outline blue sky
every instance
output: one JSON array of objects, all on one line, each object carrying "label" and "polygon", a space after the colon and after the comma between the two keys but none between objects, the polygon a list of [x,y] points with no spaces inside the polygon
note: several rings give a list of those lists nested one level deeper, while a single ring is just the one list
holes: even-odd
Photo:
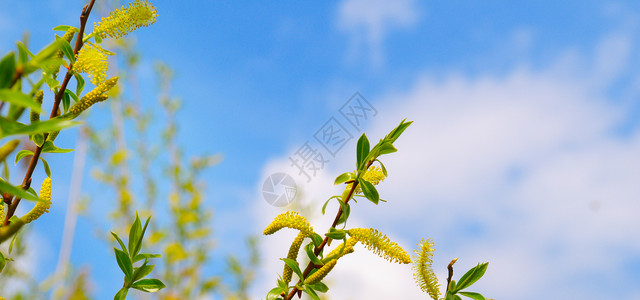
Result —
[{"label": "blue sky", "polygon": [[[210,205],[216,209],[214,225],[221,253],[242,249],[237,233],[259,233],[280,210],[267,205],[260,195],[260,185],[269,174],[279,171],[295,174],[288,160],[357,90],[380,112],[363,127],[372,141],[378,139],[405,117],[415,122],[397,143],[400,151],[384,160],[392,176],[379,187],[383,197],[391,201],[376,207],[360,201],[351,226],[377,227],[409,250],[421,237],[433,237],[437,250],[434,264],[442,281],[448,260],[460,256],[458,271],[482,261],[490,261],[489,270],[477,288],[495,299],[640,299],[640,243],[637,239],[640,227],[635,214],[639,212],[640,136],[638,125],[640,106],[639,3],[631,1],[533,1],[525,3],[506,1],[380,1],[346,0],[330,3],[198,2],[154,1],[160,15],[156,24],[135,33],[143,58],[140,73],[146,105],[155,105],[153,62],[162,59],[175,69],[177,76],[171,92],[185,101],[179,115],[181,144],[187,155],[223,153],[225,161],[206,173]],[[332,274],[334,299],[389,299],[400,289],[405,299],[425,299],[412,284],[409,267],[391,265],[359,248],[355,256],[345,258]],[[34,50],[50,42],[52,26],[76,23],[82,1],[35,1],[27,6],[23,0],[0,2],[0,52],[8,52],[25,29],[30,32]],[[306,196],[298,201],[315,207],[334,192],[331,179],[353,167],[353,140],[309,183],[296,176]],[[97,285],[97,299],[107,299],[117,266],[104,266],[85,254],[92,250],[108,258],[109,246],[84,247],[77,240],[95,240],[91,223],[80,218],[72,262],[91,264]],[[60,207],[52,209],[49,226],[35,227],[33,236],[50,252],[39,256],[41,277],[56,258],[60,235],[45,228],[59,228],[63,221],[68,178],[62,177],[53,194],[60,194]],[[256,298],[264,295],[282,269],[276,258],[285,255],[290,236],[284,234],[261,239],[265,260],[253,290]],[[52,168],[66,169],[72,155],[54,161]],[[96,211],[108,201],[95,195]],[[60,141],[73,148],[72,135]],[[219,260],[206,268],[219,271]],[[91,183],[82,192],[92,196]],[[316,216],[320,225],[332,221]]]}]

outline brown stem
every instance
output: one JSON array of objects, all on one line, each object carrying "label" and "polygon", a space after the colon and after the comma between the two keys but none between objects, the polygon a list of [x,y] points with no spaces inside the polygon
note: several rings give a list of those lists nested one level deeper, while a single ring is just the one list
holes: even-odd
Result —
[{"label": "brown stem", "polygon": [[[285,298],[285,300],[291,300],[297,293],[300,299],[301,296],[301,290],[297,289],[297,285],[301,283],[301,280],[299,280],[292,290]],[[328,238],[326,235],[321,244],[314,248],[314,254],[319,256],[319,254],[327,243],[332,239]],[[345,205],[350,200],[355,192],[356,188],[358,184],[358,181],[353,181],[353,185],[346,198]],[[342,205],[338,211],[336,216],[330,228],[335,228],[343,212]],[[310,261],[307,266],[303,272],[303,278],[307,276],[316,266]],[[372,160],[367,163],[365,170],[368,169],[374,160]]]},{"label": "brown stem", "polygon": [[[82,38],[83,40],[84,31],[89,15],[96,0],[92,0],[89,4],[85,5],[80,16],[80,27],[78,35],[76,39],[74,54],[79,52],[83,45]],[[54,104],[50,115],[50,119],[55,118],[58,113],[60,103],[70,79],[73,75],[73,71],[69,67],[60,88],[56,94],[54,100]],[[27,191],[31,182],[31,177],[37,165],[39,157],[42,151],[42,146],[37,146],[33,156],[32,156],[30,161],[22,183],[22,188]],[[7,213],[3,222],[3,226],[7,226],[9,224],[9,220],[14,214],[21,199],[16,197],[14,200],[10,201],[12,205],[9,205]],[[48,137],[48,133],[44,133],[43,137],[45,142]]]},{"label": "brown stem", "polygon": [[452,281],[453,271],[453,267],[454,263],[458,260],[458,258],[454,258],[449,264],[447,268],[448,270],[447,285],[445,297],[446,297],[447,293],[448,295],[451,279]]}]

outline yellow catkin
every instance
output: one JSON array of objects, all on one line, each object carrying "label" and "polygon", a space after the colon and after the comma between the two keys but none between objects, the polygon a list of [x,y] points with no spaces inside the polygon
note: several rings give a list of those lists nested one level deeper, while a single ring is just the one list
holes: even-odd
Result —
[{"label": "yellow catkin", "polygon": [[326,277],[329,272],[334,268],[337,262],[337,259],[333,259],[324,265],[314,273],[307,277],[304,282],[306,284],[313,284],[319,282]]},{"label": "yellow catkin", "polygon": [[[40,113],[37,112],[32,109],[30,113],[30,122],[32,123],[40,121]],[[43,101],[43,97],[44,95],[43,90],[38,90],[35,95],[33,99],[41,105],[42,105]]]},{"label": "yellow catkin", "polygon": [[87,109],[94,104],[105,100],[109,97],[106,93],[117,83],[119,77],[113,77],[103,82],[95,88],[90,92],[85,95],[79,102],[75,104],[69,109],[69,113],[75,117]]},{"label": "yellow catkin", "polygon": [[354,251],[353,247],[357,242],[358,241],[353,238],[348,238],[346,243],[342,243],[325,256],[324,260],[329,261],[333,259],[338,259],[347,254],[353,253]]},{"label": "yellow catkin", "polygon": [[1,147],[0,148],[0,161],[2,161],[6,159],[17,147],[20,143],[20,140],[15,139],[17,140],[12,140],[6,143]]},{"label": "yellow catkin", "polygon": [[[376,185],[383,181],[386,177],[379,166],[370,166],[367,171],[367,172],[361,177],[374,185]],[[346,185],[346,189],[349,190],[352,188],[353,183],[350,183]],[[358,187],[357,185],[355,193],[361,193],[362,191],[359,185]]]},{"label": "yellow catkin", "polygon": [[0,222],[2,222],[4,220],[5,216],[4,205],[5,205],[3,200],[1,203],[0,201]]},{"label": "yellow catkin", "polygon": [[155,22],[158,15],[157,10],[148,0],[135,0],[134,2],[130,3],[128,7],[124,6],[114,11],[107,17],[102,18],[98,25],[94,24],[94,33],[103,38],[109,37],[114,38],[119,38],[137,29],[137,28],[149,26]]},{"label": "yellow catkin", "polygon": [[[299,253],[300,248],[306,236],[303,232],[299,232],[299,233],[294,240],[291,245],[288,252],[287,258],[296,261]],[[292,276],[292,272],[293,270],[286,264],[285,264],[283,272],[283,280],[288,283],[291,281]]]},{"label": "yellow catkin", "polygon": [[419,248],[414,251],[414,260],[412,268],[414,271],[414,278],[420,288],[431,296],[434,300],[438,300],[440,295],[440,286],[432,267],[432,258],[435,250],[433,241],[430,239],[423,239],[417,244]]},{"label": "yellow catkin", "polygon": [[88,73],[90,78],[91,83],[97,86],[105,80],[108,67],[107,53],[100,45],[94,44],[87,44],[81,49],[77,55],[76,61],[73,67],[74,71],[82,73]]},{"label": "yellow catkin", "polygon": [[313,230],[308,221],[304,217],[299,215],[297,211],[287,211],[289,212],[282,213],[275,217],[271,224],[266,227],[263,233],[265,235],[269,235],[274,233],[285,227],[287,228],[296,229],[302,232],[309,237]]},{"label": "yellow catkin", "polygon": [[372,228],[366,229],[358,228],[348,230],[350,237],[361,243],[368,249],[381,257],[390,261],[391,262],[396,262],[406,264],[411,263],[411,259],[408,253],[404,250],[396,243],[391,241],[387,236]]},{"label": "yellow catkin", "polygon": [[20,219],[26,223],[29,223],[39,218],[43,214],[49,211],[49,209],[52,203],[51,200],[51,178],[47,177],[43,182],[41,187],[40,196],[39,196],[42,201],[37,202],[34,208]]}]

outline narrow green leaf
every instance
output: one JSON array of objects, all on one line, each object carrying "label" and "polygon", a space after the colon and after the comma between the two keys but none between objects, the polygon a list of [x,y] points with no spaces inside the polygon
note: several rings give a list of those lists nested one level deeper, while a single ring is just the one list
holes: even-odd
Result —
[{"label": "narrow green leaf", "polygon": [[376,159],[376,160],[380,165],[382,171],[386,178],[387,175],[388,176],[387,170],[383,163],[380,160]]},{"label": "narrow green leaf", "polygon": [[0,89],[0,100],[22,107],[26,107],[31,109],[39,114],[41,111],[41,106],[38,102],[34,101],[31,97],[21,92],[8,89]]},{"label": "narrow green leaf", "polygon": [[345,223],[350,215],[350,205],[339,199],[338,200],[342,210],[342,212],[340,216],[336,225],[339,225]]},{"label": "narrow green leaf", "polygon": [[159,254],[138,254],[134,256],[133,261],[134,263],[143,259],[158,258],[162,256]]},{"label": "narrow green leaf", "polygon": [[139,250],[138,244],[140,236],[142,229],[142,227],[141,222],[137,213],[136,211],[136,216],[134,221],[130,228],[128,246],[130,257],[134,257],[137,253],[133,253],[137,247]]},{"label": "narrow green leaf", "polygon": [[357,143],[357,169],[361,171],[364,167],[365,162],[364,161],[369,153],[370,149],[370,144],[368,139],[364,133],[363,133],[359,139]]},{"label": "narrow green leaf", "polygon": [[322,293],[326,293],[329,289],[325,284],[321,282],[317,282],[317,283],[307,285],[313,288],[314,290]]},{"label": "narrow green leaf", "polygon": [[122,240],[121,240],[117,234],[111,231],[112,236],[115,238],[121,247],[122,251],[127,252],[127,249],[125,245]]},{"label": "narrow green leaf", "polygon": [[128,288],[122,287],[117,293],[114,298],[114,300],[125,300],[128,292]]},{"label": "narrow green leaf", "polygon": [[385,142],[380,145],[379,153],[380,155],[393,153],[398,151],[393,144],[389,142]]},{"label": "narrow green leaf", "polygon": [[35,196],[29,193],[22,189],[12,185],[1,179],[0,180],[0,192],[3,193],[8,193],[23,199],[34,201],[42,201],[42,200]]},{"label": "narrow green leaf", "polygon": [[64,113],[66,113],[70,107],[70,104],[71,100],[70,99],[70,95],[66,92],[70,92],[69,91],[68,89],[65,89],[65,93],[63,94],[62,101],[62,108]]},{"label": "narrow green leaf", "polygon": [[20,65],[24,65],[28,63],[29,58],[33,56],[22,42],[18,41],[20,42],[15,43],[17,44],[18,52],[18,61]]},{"label": "narrow green leaf", "polygon": [[51,178],[51,170],[48,163],[44,158],[40,157],[38,158],[42,161],[45,172],[49,178],[50,176]]},{"label": "narrow green leaf", "polygon": [[477,281],[483,276],[487,269],[488,263],[482,263],[484,264],[479,264],[468,271],[459,279],[458,284],[455,291],[456,292],[460,291],[470,286]]},{"label": "narrow green leaf", "polygon": [[303,275],[299,267],[298,263],[294,260],[287,258],[281,258],[285,263],[288,266],[295,272],[302,281],[303,279]]},{"label": "narrow green leaf", "polygon": [[0,250],[0,274],[4,268],[6,264],[6,260],[4,256]]},{"label": "narrow green leaf", "polygon": [[53,28],[54,31],[63,31],[65,32],[69,30],[70,28],[74,30],[72,31],[78,32],[79,30],[79,29],[72,26],[66,25],[59,25]]},{"label": "narrow green leaf", "polygon": [[[79,95],[81,95],[82,92],[85,85],[85,81],[81,74],[74,72],[73,74],[76,80],[76,90],[75,95]],[[77,97],[77,96],[76,97],[76,102],[78,102]]]},{"label": "narrow green leaf", "polygon": [[130,258],[128,254],[125,252],[116,248],[114,248],[116,258],[118,265],[125,275],[125,281],[130,282],[132,277],[133,269],[132,263]]},{"label": "narrow green leaf", "polygon": [[23,158],[27,156],[33,156],[34,153],[32,151],[28,150],[21,150],[16,154],[15,161],[16,166],[18,162]]},{"label": "narrow green leaf", "polygon": [[316,265],[323,265],[322,261],[315,255],[313,250],[314,248],[314,244],[312,243],[310,243],[305,246],[305,251],[311,262],[312,262]]},{"label": "narrow green leaf", "polygon": [[75,56],[72,48],[69,42],[66,40],[56,35],[56,41],[60,43],[60,46],[62,51],[64,55],[70,62],[72,65],[75,61]]},{"label": "narrow green leaf", "polygon": [[62,44],[58,39],[44,48],[36,54],[32,60],[32,63],[37,67],[45,69],[50,66],[49,60],[55,57],[56,53],[62,48]]},{"label": "narrow green leaf", "polygon": [[145,261],[145,263],[139,267],[134,269],[133,277],[132,281],[137,281],[144,278],[152,272],[155,266],[153,265],[147,265]]},{"label": "narrow green leaf", "polygon": [[66,153],[74,151],[74,149],[65,149],[56,147],[53,143],[53,142],[48,140],[43,144],[42,151],[44,153]]},{"label": "narrow green leaf", "polygon": [[486,300],[484,296],[478,293],[474,292],[459,292],[459,294],[460,294],[467,297],[471,298],[475,300]]},{"label": "narrow green leaf", "polygon": [[14,121],[12,121],[4,117],[0,116],[0,138],[12,135],[24,135],[57,131],[62,129],[67,128],[81,124],[80,122],[76,122],[61,118],[56,118],[49,120],[45,121],[37,122],[33,124],[27,125]]},{"label": "narrow green leaf", "polygon": [[304,291],[314,300],[321,300],[320,298],[314,290],[310,285],[305,285],[304,287]]},{"label": "narrow green leaf", "polygon": [[326,236],[335,240],[339,240],[344,239],[346,235],[346,231],[341,229],[337,229],[332,227],[333,228],[330,228],[328,233],[325,234]]},{"label": "narrow green leaf", "polygon": [[311,236],[310,236],[315,246],[317,247],[322,243],[323,239],[320,235],[316,233],[312,233]]},{"label": "narrow green leaf", "polygon": [[161,289],[166,287],[164,283],[161,281],[157,279],[143,279],[134,283],[131,287],[145,292],[156,292],[160,290]]},{"label": "narrow green leaf", "polygon": [[335,185],[337,185],[345,182],[352,179],[355,179],[355,174],[352,172],[347,172],[342,174],[341,174],[335,179],[334,184]]},{"label": "narrow green leaf", "polygon": [[287,290],[280,287],[278,287],[271,289],[268,293],[265,300],[275,300],[279,299],[281,294],[287,292]]},{"label": "narrow green leaf", "polygon": [[0,89],[9,88],[15,74],[16,68],[15,56],[14,52],[11,52],[6,55],[0,61]]},{"label": "narrow green leaf", "polygon": [[362,190],[365,197],[375,204],[377,205],[379,201],[379,195],[377,189],[371,183],[366,180],[360,177],[359,181]]}]

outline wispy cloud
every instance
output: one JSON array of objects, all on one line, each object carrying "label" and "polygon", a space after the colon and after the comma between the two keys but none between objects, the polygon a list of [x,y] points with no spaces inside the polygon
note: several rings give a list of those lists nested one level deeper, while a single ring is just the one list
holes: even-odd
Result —
[{"label": "wispy cloud", "polygon": [[416,1],[410,0],[391,1],[377,0],[373,1],[361,0],[346,0],[339,4],[337,12],[337,27],[348,34],[350,39],[350,55],[353,57],[368,56],[374,67],[380,67],[384,63],[383,46],[384,40],[392,31],[411,27],[417,23],[419,15]]}]

